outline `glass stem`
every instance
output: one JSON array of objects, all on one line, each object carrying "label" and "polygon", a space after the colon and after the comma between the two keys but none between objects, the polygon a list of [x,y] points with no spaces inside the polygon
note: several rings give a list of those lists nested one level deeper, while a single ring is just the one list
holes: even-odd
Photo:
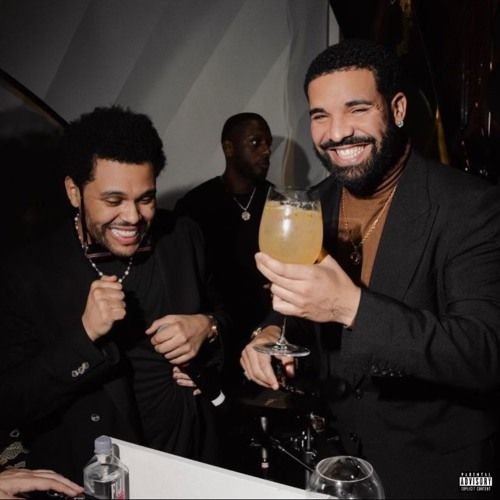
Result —
[{"label": "glass stem", "polygon": [[283,345],[287,344],[286,337],[285,339],[286,321],[286,316],[284,316],[280,336],[276,343],[279,345]]}]

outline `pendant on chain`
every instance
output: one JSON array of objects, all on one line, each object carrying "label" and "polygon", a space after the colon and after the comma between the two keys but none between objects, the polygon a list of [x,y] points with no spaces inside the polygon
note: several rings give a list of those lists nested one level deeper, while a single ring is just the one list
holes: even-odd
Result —
[{"label": "pendant on chain", "polygon": [[247,211],[245,210],[241,213],[241,217],[243,221],[247,221],[251,218],[251,214]]},{"label": "pendant on chain", "polygon": [[362,260],[362,256],[359,250],[359,246],[355,246],[353,251],[350,253],[349,257],[351,261],[354,265],[360,265],[360,264]]}]

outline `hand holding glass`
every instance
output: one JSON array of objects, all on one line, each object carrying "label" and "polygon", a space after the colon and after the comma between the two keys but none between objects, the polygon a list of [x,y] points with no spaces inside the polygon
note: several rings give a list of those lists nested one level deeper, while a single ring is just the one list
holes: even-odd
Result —
[{"label": "hand holding glass", "polygon": [[[261,251],[284,263],[303,264],[314,264],[321,252],[323,236],[323,228],[321,206],[318,193],[314,191],[288,188],[279,189],[273,187],[269,189],[260,224],[259,233],[259,247]],[[279,356],[305,356],[310,352],[307,348],[287,343],[285,336],[286,317],[283,322],[280,337],[275,343],[260,344],[253,347],[259,352]]]},{"label": "hand holding glass", "polygon": [[331,498],[344,499],[385,499],[385,494],[382,484],[377,474],[370,463],[362,459],[351,456],[335,456],[321,460],[316,466],[315,470],[311,475],[307,487],[308,492],[317,492],[325,494]]}]

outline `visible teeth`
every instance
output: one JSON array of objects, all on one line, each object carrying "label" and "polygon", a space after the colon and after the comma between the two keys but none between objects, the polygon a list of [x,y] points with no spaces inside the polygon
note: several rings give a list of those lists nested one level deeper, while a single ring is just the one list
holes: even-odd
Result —
[{"label": "visible teeth", "polygon": [[353,158],[360,154],[363,151],[364,147],[362,146],[357,146],[353,147],[344,149],[336,149],[336,151],[339,157],[343,159],[348,160]]},{"label": "visible teeth", "polygon": [[136,229],[124,230],[126,229],[118,229],[114,228],[110,230],[112,231],[111,232],[119,237],[128,238],[134,237],[138,234]]}]

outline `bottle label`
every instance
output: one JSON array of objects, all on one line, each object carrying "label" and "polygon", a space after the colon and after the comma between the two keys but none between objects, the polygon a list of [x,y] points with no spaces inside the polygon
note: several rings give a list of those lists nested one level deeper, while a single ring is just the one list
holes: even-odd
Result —
[{"label": "bottle label", "polygon": [[113,499],[120,500],[124,500],[126,499],[125,490],[124,478],[125,477],[121,476],[111,484],[111,492],[110,498]]}]

